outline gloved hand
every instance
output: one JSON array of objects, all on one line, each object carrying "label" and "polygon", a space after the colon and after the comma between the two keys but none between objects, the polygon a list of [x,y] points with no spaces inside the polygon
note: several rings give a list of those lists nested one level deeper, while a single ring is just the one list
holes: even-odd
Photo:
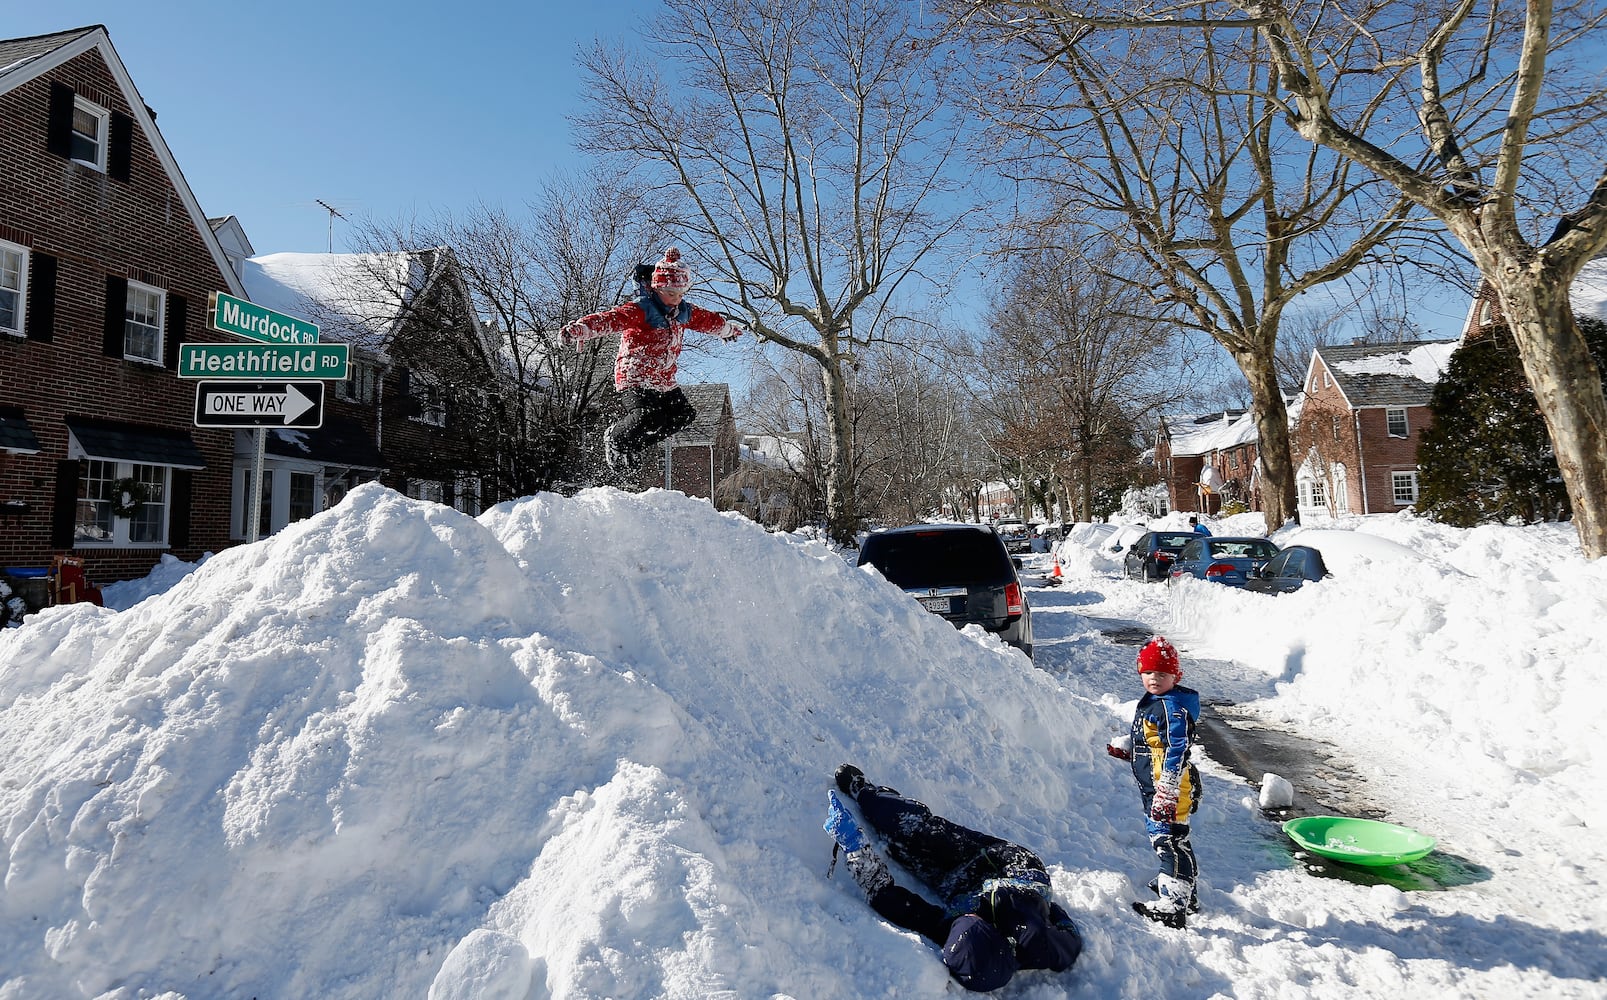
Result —
[{"label": "gloved hand", "polygon": [[1176,823],[1176,815],[1178,795],[1177,787],[1163,782],[1157,785],[1153,794],[1150,815],[1151,820],[1160,823]]},{"label": "gloved hand", "polygon": [[573,345],[578,344],[590,337],[591,331],[587,325],[578,320],[565,326],[559,331],[563,342]]},{"label": "gloved hand", "polygon": [[743,335],[744,330],[733,322],[728,320],[718,333],[719,339],[725,342],[731,342]]},{"label": "gloved hand", "polygon": [[828,791],[828,814],[823,827],[843,849],[851,854],[867,846],[867,839],[845,807],[835,790]]},{"label": "gloved hand", "polygon": [[1105,749],[1108,755],[1121,760],[1128,761],[1132,759],[1131,747],[1133,738],[1129,735],[1125,735],[1108,742]]}]

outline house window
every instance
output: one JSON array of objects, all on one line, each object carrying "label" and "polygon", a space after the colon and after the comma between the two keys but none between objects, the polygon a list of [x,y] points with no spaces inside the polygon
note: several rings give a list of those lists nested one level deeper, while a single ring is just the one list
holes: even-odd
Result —
[{"label": "house window", "polygon": [[457,484],[456,497],[454,505],[457,509],[471,516],[477,516],[482,513],[480,497],[480,482],[475,479],[464,479]]},{"label": "house window", "polygon": [[445,492],[440,482],[424,480],[408,480],[406,495],[418,499],[442,504]]},{"label": "house window", "polygon": [[1414,470],[1403,472],[1392,472],[1392,490],[1394,502],[1397,506],[1407,506],[1415,503],[1418,498],[1418,473]]},{"label": "house window", "polygon": [[1387,431],[1389,436],[1403,438],[1408,436],[1407,412],[1405,408],[1386,408]]},{"label": "house window", "polygon": [[1326,484],[1318,479],[1312,479],[1310,483],[1310,507],[1318,508],[1327,507]]},{"label": "house window", "polygon": [[1342,422],[1341,418],[1337,413],[1331,416],[1332,434],[1333,441],[1339,441],[1341,437],[1341,428]]},{"label": "house window", "polygon": [[293,522],[308,518],[315,512],[315,477],[312,473],[292,472],[289,476],[290,481],[288,495],[288,521]]},{"label": "house window", "polygon": [[107,110],[83,99],[75,96],[70,141],[70,159],[102,171],[106,170],[107,130],[109,115]]},{"label": "house window", "polygon": [[[75,546],[163,545],[167,538],[168,508],[167,499],[169,470],[164,466],[101,460],[88,460],[84,476],[80,477],[74,541]],[[143,489],[145,499],[134,511],[126,516],[119,516],[114,509],[121,500],[123,491],[117,488],[123,479],[131,479]]]},{"label": "house window", "polygon": [[375,400],[378,371],[377,366],[369,361],[353,360],[350,365],[349,377],[337,385],[337,395],[346,401],[367,404]]},{"label": "house window", "polygon": [[445,427],[446,419],[444,396],[440,385],[426,378],[415,375],[410,381],[409,391],[420,407],[420,411],[416,419],[426,424],[438,427]]},{"label": "house window", "polygon": [[0,240],[0,332],[21,336],[26,309],[27,267],[28,256],[26,248]]},{"label": "house window", "polygon": [[162,356],[165,295],[164,291],[132,281],[128,281],[124,333],[124,353],[128,358],[160,364]]}]

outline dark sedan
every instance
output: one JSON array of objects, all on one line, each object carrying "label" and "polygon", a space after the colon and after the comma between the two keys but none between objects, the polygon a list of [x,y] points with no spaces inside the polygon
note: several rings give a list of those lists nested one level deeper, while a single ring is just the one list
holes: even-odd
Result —
[{"label": "dark sedan", "polygon": [[1249,577],[1244,585],[1246,590],[1274,595],[1291,592],[1300,588],[1307,583],[1319,581],[1331,575],[1319,551],[1309,546],[1301,545],[1292,545],[1282,549],[1264,566]]},{"label": "dark sedan", "polygon": [[1186,576],[1242,588],[1253,573],[1270,561],[1279,551],[1277,546],[1267,539],[1258,537],[1225,537],[1197,536],[1186,545],[1173,565],[1169,576],[1173,581]]},{"label": "dark sedan", "polygon": [[1129,578],[1152,580],[1162,580],[1168,578],[1173,563],[1186,545],[1199,536],[1192,532],[1161,532],[1153,531],[1145,534],[1128,547],[1123,561],[1125,575]]}]

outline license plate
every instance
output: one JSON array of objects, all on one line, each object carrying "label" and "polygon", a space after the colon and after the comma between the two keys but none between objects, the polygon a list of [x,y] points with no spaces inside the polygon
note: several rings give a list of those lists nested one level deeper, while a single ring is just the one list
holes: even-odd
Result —
[{"label": "license plate", "polygon": [[944,614],[949,612],[951,605],[951,599],[948,597],[924,597],[918,599],[926,610],[937,613]]}]

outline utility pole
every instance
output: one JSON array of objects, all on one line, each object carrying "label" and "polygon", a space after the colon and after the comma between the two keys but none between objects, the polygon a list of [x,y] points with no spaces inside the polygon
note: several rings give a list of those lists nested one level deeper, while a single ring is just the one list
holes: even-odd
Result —
[{"label": "utility pole", "polygon": [[328,245],[329,252],[332,253],[332,234],[333,222],[336,217],[340,217],[343,221],[347,221],[345,216],[326,202],[320,199],[315,199],[316,203],[323,207],[329,214],[329,222]]}]

